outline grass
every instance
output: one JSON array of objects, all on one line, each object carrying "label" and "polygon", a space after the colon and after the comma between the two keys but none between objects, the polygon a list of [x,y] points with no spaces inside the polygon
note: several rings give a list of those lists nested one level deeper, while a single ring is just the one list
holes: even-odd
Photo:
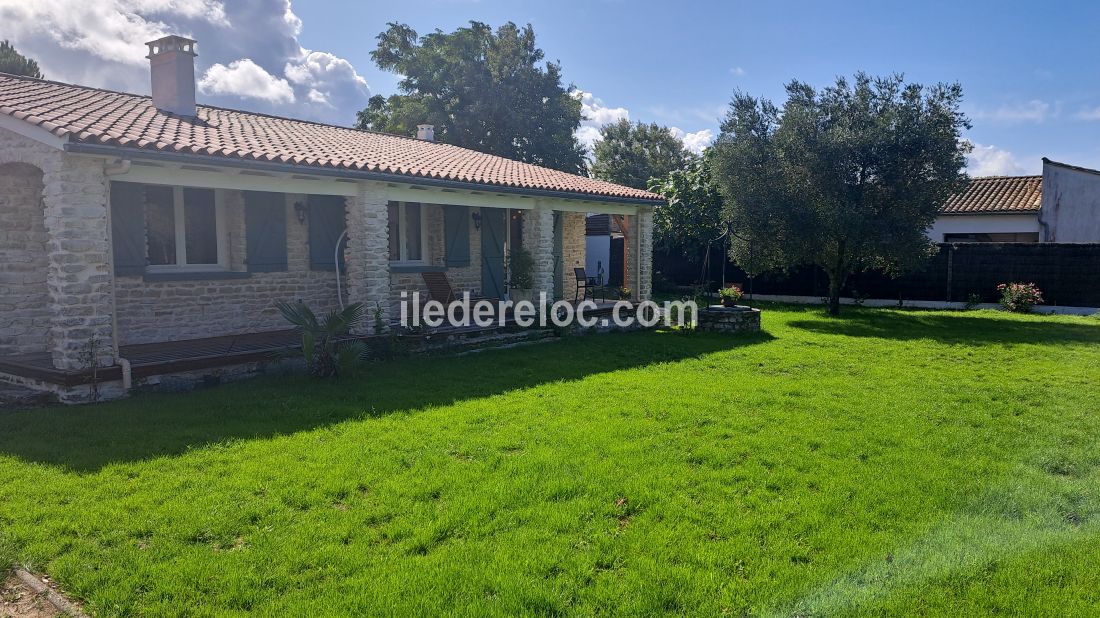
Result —
[{"label": "grass", "polygon": [[660,614],[759,616],[1040,614],[1097,615],[1100,605],[1100,319],[854,309],[835,320],[814,309],[777,307],[766,310],[759,337],[655,332],[592,337],[457,358],[411,359],[369,368],[353,379],[325,383],[298,376],[278,376],[186,394],[145,395],[94,407],[0,413],[0,563],[17,562],[45,571],[97,615]]}]

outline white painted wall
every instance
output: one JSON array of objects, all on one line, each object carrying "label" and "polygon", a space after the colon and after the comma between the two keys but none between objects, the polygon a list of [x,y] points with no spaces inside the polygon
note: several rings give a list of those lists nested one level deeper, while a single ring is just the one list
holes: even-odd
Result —
[{"label": "white painted wall", "polygon": [[1070,168],[1044,160],[1043,176],[1042,219],[1046,229],[1041,239],[1047,242],[1072,243],[1100,243],[1100,173]]},{"label": "white painted wall", "polygon": [[602,267],[604,274],[604,280],[606,283],[609,264],[611,237],[606,236],[586,236],[586,256],[585,265],[586,275],[590,277],[595,277],[599,271],[599,267],[602,263]]},{"label": "white painted wall", "polygon": [[1026,214],[943,215],[937,218],[929,231],[929,236],[933,242],[944,242],[944,234],[973,233],[1002,233],[1039,232],[1038,215],[1033,213]]}]

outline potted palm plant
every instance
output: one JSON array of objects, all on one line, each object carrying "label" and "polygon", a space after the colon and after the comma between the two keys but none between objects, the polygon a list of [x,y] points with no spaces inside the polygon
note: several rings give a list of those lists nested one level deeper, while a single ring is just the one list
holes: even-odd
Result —
[{"label": "potted palm plant", "polygon": [[321,319],[305,303],[280,301],[275,304],[285,319],[299,330],[301,335],[301,352],[310,374],[319,377],[336,377],[343,373],[349,373],[364,356],[366,351],[364,344],[351,337],[351,330],[364,316],[364,306],[360,303],[353,303],[341,310],[333,310]]}]

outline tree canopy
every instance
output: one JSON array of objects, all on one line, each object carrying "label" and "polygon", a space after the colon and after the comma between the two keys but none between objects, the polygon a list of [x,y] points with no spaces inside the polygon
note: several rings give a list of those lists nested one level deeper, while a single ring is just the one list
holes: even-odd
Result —
[{"label": "tree canopy", "polygon": [[851,82],[839,77],[835,84],[820,91],[796,80],[786,86],[787,100],[781,110],[769,101],[736,92],[716,143],[712,169],[735,233],[731,238],[731,257],[743,266],[751,261],[756,270],[815,263],[829,276],[829,311],[838,314],[840,292],[850,274],[874,267],[895,275],[915,266],[936,249],[926,234],[946,198],[966,187],[965,156],[970,147],[960,136],[970,123],[959,109],[963,91],[958,84],[940,84],[930,87],[905,83],[901,75],[875,79],[859,72]]},{"label": "tree canopy", "polygon": [[378,67],[404,76],[398,85],[401,93],[387,97],[375,95],[357,116],[357,128],[412,135],[417,124],[434,124],[436,140],[573,173],[587,172],[584,149],[573,134],[581,123],[581,103],[562,85],[560,65],[544,61],[544,52],[536,46],[534,32],[530,24],[522,28],[510,22],[493,31],[489,25],[474,21],[448,34],[438,30],[421,37],[408,25],[392,23],[377,37],[378,43],[371,55]]},{"label": "tree canopy", "polygon": [[702,157],[691,157],[683,167],[674,170],[662,178],[653,178],[648,186],[650,190],[663,196],[668,201],[656,209],[654,220],[654,243],[665,251],[678,252],[687,255],[697,255],[706,250],[710,243],[720,238],[726,229],[724,218],[722,197],[712,177],[711,170],[713,149],[707,149]]},{"label": "tree canopy", "polygon": [[594,161],[592,167],[593,175],[597,178],[644,190],[652,178],[664,179],[671,172],[682,168],[691,155],[684,146],[681,140],[673,135],[668,128],[656,124],[632,123],[625,118],[606,125],[600,129],[600,137],[593,146]]},{"label": "tree canopy", "polygon": [[28,58],[19,53],[6,39],[0,43],[0,73],[4,73],[27,76],[42,79],[43,75],[36,61]]}]

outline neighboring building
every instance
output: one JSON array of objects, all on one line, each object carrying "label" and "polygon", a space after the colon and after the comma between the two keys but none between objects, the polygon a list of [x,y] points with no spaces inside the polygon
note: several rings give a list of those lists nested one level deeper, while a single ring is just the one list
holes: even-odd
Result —
[{"label": "neighboring building", "polygon": [[1039,215],[1039,224],[1042,229],[1042,242],[1077,243],[1100,243],[1100,171],[1057,162],[1043,158],[1043,186],[1042,205]]},{"label": "neighboring building", "polygon": [[1043,157],[1043,174],[1028,176],[1002,176],[973,178],[965,191],[949,199],[929,232],[930,238],[936,242],[1029,242],[1100,243],[1100,171],[1053,161]]},{"label": "neighboring building", "polygon": [[571,265],[585,264],[584,216],[593,212],[624,215],[633,240],[627,246],[629,285],[638,300],[650,295],[653,208],[663,200],[655,194],[431,141],[431,129],[425,125],[416,139],[195,104],[194,41],[177,36],[150,42],[152,97],[0,74],[0,381],[5,360],[18,359],[67,376],[88,366],[90,341],[99,366],[129,371],[119,351],[149,344],[273,331],[287,327],[273,303],[298,299],[323,312],[347,302],[361,302],[393,321],[402,290],[427,292],[422,272],[444,272],[455,289],[504,299],[508,294],[506,255],[520,242],[533,253],[535,288],[560,297],[573,288]]},{"label": "neighboring building", "polygon": [[1039,217],[1042,196],[1043,176],[999,176],[973,178],[964,192],[949,198],[929,232],[930,238],[935,242],[1038,242],[1040,238]]}]

